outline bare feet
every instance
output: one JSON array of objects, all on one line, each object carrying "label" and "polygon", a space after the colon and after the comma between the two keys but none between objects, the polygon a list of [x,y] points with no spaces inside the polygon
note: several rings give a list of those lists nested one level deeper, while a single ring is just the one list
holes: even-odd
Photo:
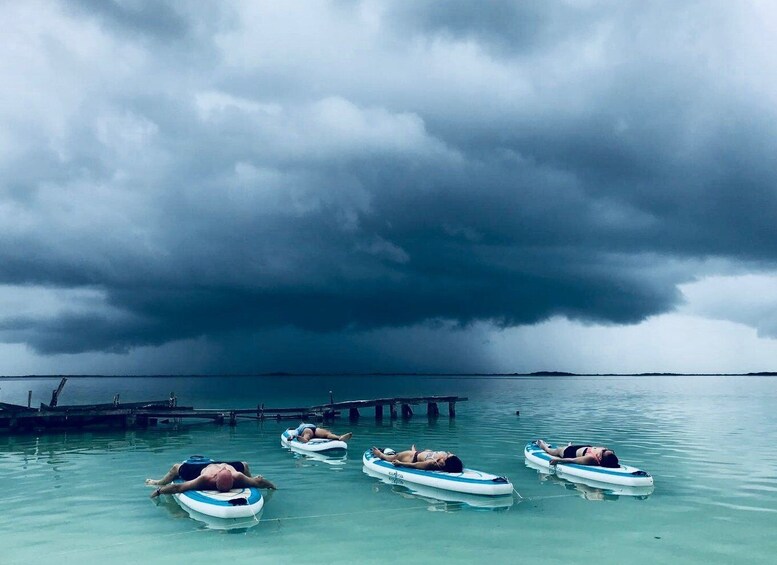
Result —
[{"label": "bare feet", "polygon": [[538,446],[546,452],[549,452],[549,448],[547,443],[543,440],[539,439],[536,442]]},{"label": "bare feet", "polygon": [[398,457],[395,455],[386,455],[380,450],[376,447],[373,447],[371,451],[372,451],[373,456],[381,459],[386,461],[393,462]]},{"label": "bare feet", "polygon": [[345,434],[338,437],[339,441],[348,441],[352,436],[353,435],[352,432],[349,432]]}]

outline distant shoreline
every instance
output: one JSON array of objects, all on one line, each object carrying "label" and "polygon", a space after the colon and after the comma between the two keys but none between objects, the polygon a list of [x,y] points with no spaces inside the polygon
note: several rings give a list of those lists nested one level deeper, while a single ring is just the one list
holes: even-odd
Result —
[{"label": "distant shoreline", "polygon": [[773,371],[738,373],[682,373],[660,372],[625,373],[577,373],[557,371],[538,371],[529,373],[476,373],[472,372],[452,373],[420,372],[304,372],[297,373],[285,372],[250,373],[179,374],[130,374],[126,375],[86,374],[17,375],[2,375],[0,379],[12,380],[72,378],[198,378],[231,377],[251,378],[264,377],[356,377],[379,376],[456,377],[566,377],[619,376],[635,377],[650,376],[663,376],[667,377],[680,376],[777,376],[777,372]]}]

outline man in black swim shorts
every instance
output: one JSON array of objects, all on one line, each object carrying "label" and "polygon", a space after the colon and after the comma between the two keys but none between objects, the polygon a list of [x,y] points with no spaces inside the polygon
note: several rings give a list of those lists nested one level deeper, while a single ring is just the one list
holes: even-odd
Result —
[{"label": "man in black swim shorts", "polygon": [[[224,493],[234,488],[243,488],[250,487],[276,489],[275,485],[261,476],[252,477],[247,462],[234,462],[230,463],[220,462],[211,462],[195,463],[183,462],[185,463],[174,464],[165,476],[160,480],[148,479],[144,482],[148,486],[158,486],[150,498],[154,498],[162,494],[170,494],[184,492],[190,490],[217,490]],[[176,479],[180,479],[185,482],[172,483]]]}]

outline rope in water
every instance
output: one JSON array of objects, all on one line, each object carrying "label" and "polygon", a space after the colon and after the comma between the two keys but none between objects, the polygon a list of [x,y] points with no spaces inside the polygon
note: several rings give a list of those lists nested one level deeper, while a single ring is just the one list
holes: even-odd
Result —
[{"label": "rope in water", "polygon": [[[276,518],[260,521],[269,524],[281,524],[285,522],[296,520],[308,520],[360,514],[391,513],[396,514],[399,512],[410,512],[427,509],[428,505],[414,506],[402,510],[381,508],[379,509],[338,513],[298,516]],[[111,549],[129,545],[135,545],[139,542],[136,540],[118,542],[97,546],[93,546],[86,548],[75,548],[49,553],[50,556],[57,556],[70,555],[78,553],[91,552]],[[164,534],[154,533],[154,539],[166,539],[209,531],[214,532],[206,528],[199,528],[180,532],[173,532]],[[28,559],[21,561],[17,561],[14,563],[27,563]],[[254,520],[259,521],[256,517],[254,514]],[[13,563],[3,562],[9,565]]]}]

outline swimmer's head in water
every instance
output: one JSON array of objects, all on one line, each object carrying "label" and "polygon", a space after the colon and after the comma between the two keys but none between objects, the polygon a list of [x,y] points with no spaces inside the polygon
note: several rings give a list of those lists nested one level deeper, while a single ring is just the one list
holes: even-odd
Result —
[{"label": "swimmer's head in water", "polygon": [[232,489],[234,481],[232,475],[230,471],[226,469],[221,469],[216,476],[216,487],[218,491],[222,492],[226,492]]}]

